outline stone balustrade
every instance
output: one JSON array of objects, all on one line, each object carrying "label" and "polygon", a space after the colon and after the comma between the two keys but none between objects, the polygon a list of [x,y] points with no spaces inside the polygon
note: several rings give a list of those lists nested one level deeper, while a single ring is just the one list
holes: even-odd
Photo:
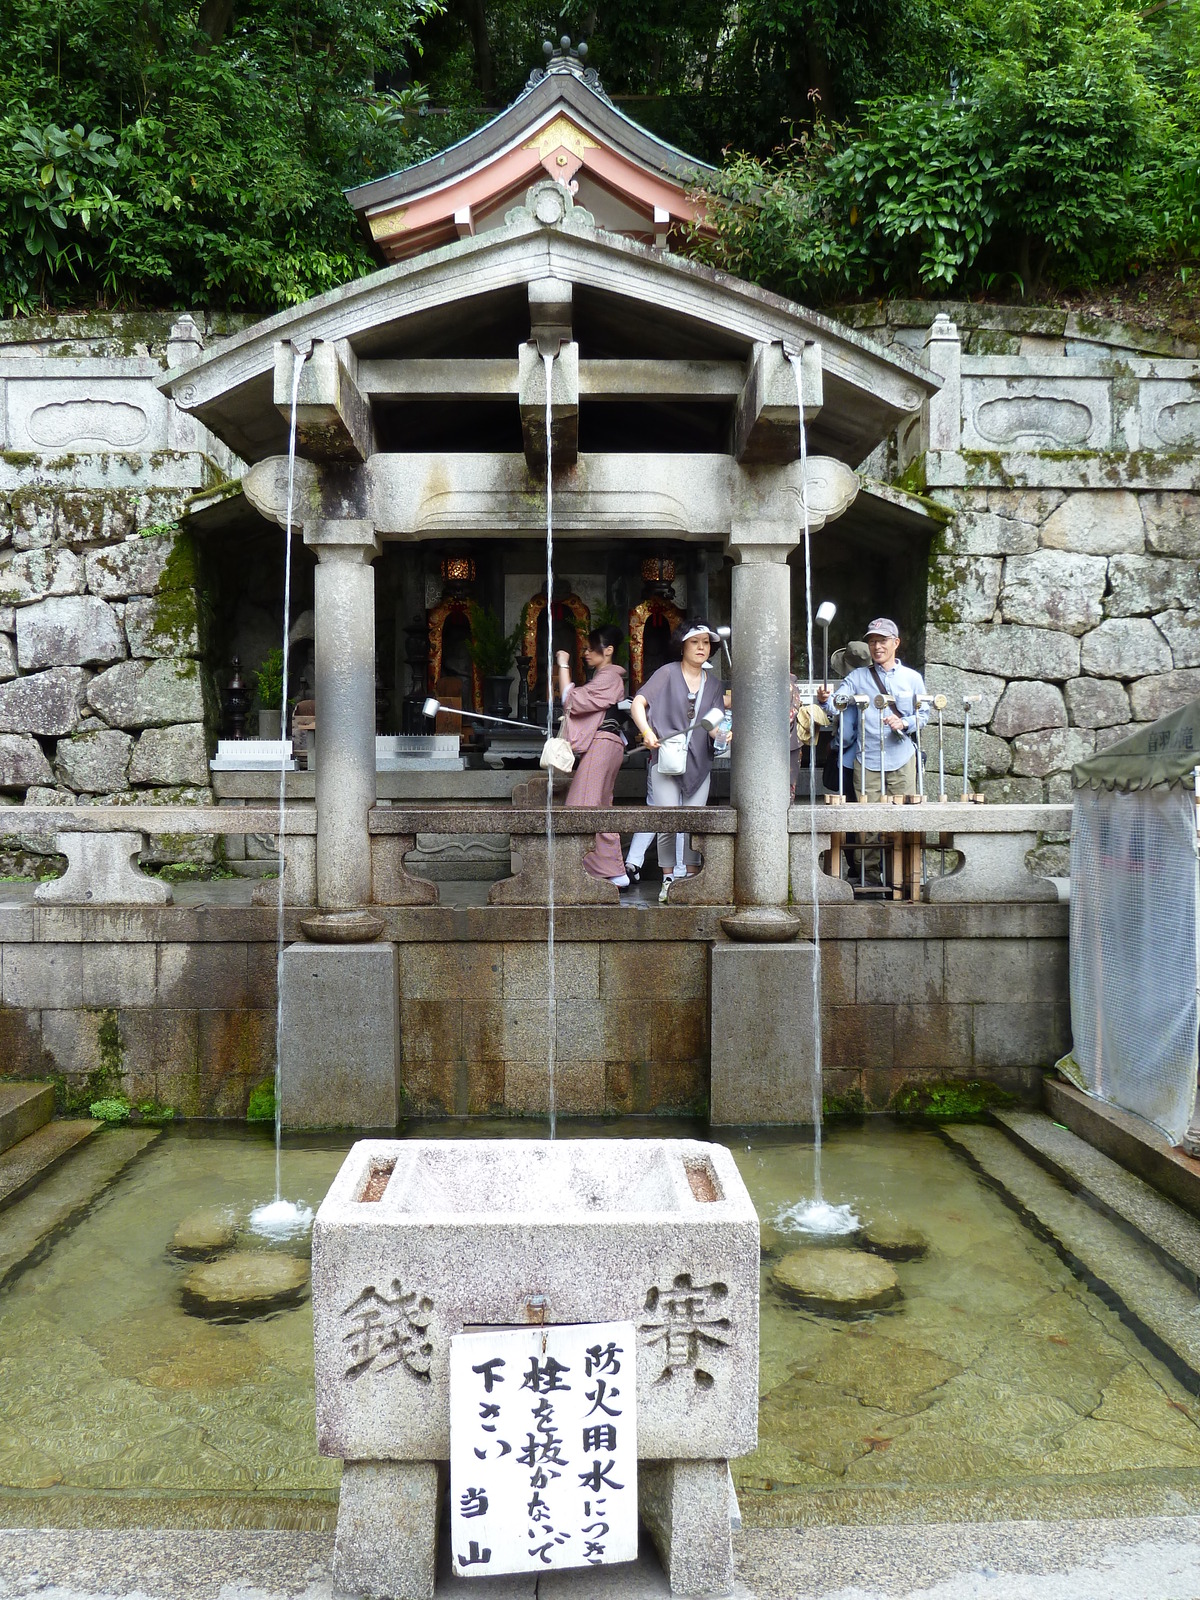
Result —
[{"label": "stone balustrade", "polygon": [[[170,887],[141,873],[132,860],[146,845],[147,834],[263,835],[278,839],[279,813],[274,807],[250,806],[168,806],[22,807],[18,814],[22,833],[41,832],[69,862],[66,875],[38,886],[37,900],[65,904],[170,904]],[[514,874],[493,884],[488,903],[532,907],[547,905],[547,853],[544,809],[462,805],[434,807],[375,807],[369,815],[373,903],[392,907],[438,904],[438,884],[407,871],[404,863],[419,834],[508,836],[513,842]],[[732,905],[736,813],[728,808],[567,808],[554,807],[556,902],[571,905],[618,905],[620,895],[613,884],[589,876],[582,864],[596,831],[686,831],[705,861],[699,874],[672,887],[672,904]],[[307,906],[316,903],[316,842],[319,815],[315,806],[289,806],[285,812],[284,877],[285,904]],[[275,889],[261,884],[254,891],[255,903],[274,902]]]},{"label": "stone balustrade", "polygon": [[[952,802],[909,805],[866,803],[817,807],[818,894],[821,901],[852,901],[852,884],[826,869],[832,835],[921,835],[929,848],[952,848],[962,859],[957,869],[943,876],[928,878],[922,897],[933,903],[975,903],[1055,901],[1060,897],[1053,881],[1028,871],[1026,858],[1042,834],[1069,834],[1072,808],[1068,805],[986,805]],[[789,863],[793,900],[803,903],[810,897],[812,843],[809,807],[797,805],[789,810]]]},{"label": "stone balustrade", "polygon": [[[818,890],[821,901],[851,901],[852,885],[827,870],[832,836],[919,834],[929,849],[953,849],[962,860],[955,871],[927,880],[922,897],[933,903],[1036,902],[1058,899],[1055,882],[1028,870],[1025,860],[1043,834],[1069,834],[1072,808],[1067,805],[981,805],[954,802],[913,806],[863,803],[817,809]],[[278,836],[278,811],[270,807],[99,806],[20,808],[20,829],[51,835],[70,864],[64,877],[39,884],[35,897],[47,904],[170,904],[170,887],[139,872],[133,860],[153,834]],[[439,885],[407,870],[405,861],[419,834],[508,836],[514,871],[491,886],[488,904],[535,907],[547,904],[547,851],[543,808],[456,805],[431,807],[377,806],[369,814],[373,900],[384,906],[437,905]],[[727,906],[733,904],[737,812],[731,808],[554,808],[555,902],[565,906],[619,905],[617,888],[588,874],[582,863],[596,832],[685,831],[704,860],[700,873],[671,887],[672,904]],[[287,905],[315,904],[317,811],[313,806],[288,806],[286,814],[284,886]],[[788,811],[789,872],[793,902],[803,904],[810,895],[810,818],[806,805]],[[257,886],[256,904],[275,899],[273,887]]]}]

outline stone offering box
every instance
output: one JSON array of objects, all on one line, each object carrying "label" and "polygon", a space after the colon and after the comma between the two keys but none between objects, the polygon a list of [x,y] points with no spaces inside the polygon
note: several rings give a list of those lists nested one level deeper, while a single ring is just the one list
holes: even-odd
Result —
[{"label": "stone offering box", "polygon": [[640,1509],[677,1593],[728,1593],[732,1580],[730,1522],[734,1507],[727,1460],[751,1451],[757,1443],[759,1235],[756,1213],[732,1157],[724,1147],[690,1140],[361,1141],[353,1147],[316,1215],[312,1263],[318,1448],[344,1461],[335,1565],[340,1587],[404,1599],[432,1594],[440,1469],[450,1459],[450,1337],[489,1326],[631,1320],[638,1336],[637,1384]]}]

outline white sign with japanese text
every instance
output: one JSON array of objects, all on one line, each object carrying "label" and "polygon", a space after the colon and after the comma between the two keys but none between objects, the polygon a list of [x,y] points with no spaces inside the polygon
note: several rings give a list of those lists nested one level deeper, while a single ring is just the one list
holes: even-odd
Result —
[{"label": "white sign with japanese text", "polygon": [[454,1575],[472,1577],[636,1561],[638,1535],[635,1331],[630,1321],[477,1332],[452,1337],[450,1365],[451,1449],[451,1537]]}]

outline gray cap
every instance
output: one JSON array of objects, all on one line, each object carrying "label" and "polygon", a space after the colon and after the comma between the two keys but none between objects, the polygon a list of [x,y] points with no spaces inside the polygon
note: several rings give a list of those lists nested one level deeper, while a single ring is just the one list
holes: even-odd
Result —
[{"label": "gray cap", "polygon": [[899,639],[900,635],[897,625],[891,618],[879,617],[870,622],[865,634],[868,639],[873,635],[885,638]]}]

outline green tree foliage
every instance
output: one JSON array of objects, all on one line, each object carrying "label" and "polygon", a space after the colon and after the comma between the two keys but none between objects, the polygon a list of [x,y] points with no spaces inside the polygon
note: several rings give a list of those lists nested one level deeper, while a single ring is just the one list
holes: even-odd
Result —
[{"label": "green tree foliage", "polygon": [[1003,284],[1036,294],[1048,275],[1061,284],[1120,277],[1132,263],[1166,255],[1193,256],[1200,247],[1200,106],[1196,92],[1198,0],[1167,0],[1160,23],[1118,0],[1008,0],[995,8],[977,4],[959,41],[969,45],[950,66],[944,83],[918,93],[889,95],[861,104],[854,125],[821,122],[766,158],[750,153],[729,159],[711,186],[716,241],[701,247],[710,260],[799,296],[826,299],[896,288],[941,292]]},{"label": "green tree foliage", "polygon": [[405,164],[427,148],[418,138],[414,104],[376,87],[403,75],[418,49],[417,31],[438,0],[136,0],[0,0],[0,304],[9,309],[54,302],[281,305],[298,301],[369,268],[371,260],[342,195],[341,187]]},{"label": "green tree foliage", "polygon": [[1200,251],[1200,0],[649,0],[0,0],[0,309],[62,304],[282,307],[368,271],[376,264],[340,191],[415,161],[474,130],[520,93],[547,37],[589,41],[589,61],[620,108],[664,138],[720,168],[710,185],[714,236],[698,242],[710,261],[807,300],[900,290],[1036,292],[1042,284],[1118,278],[1133,264],[1167,259],[1187,268]]}]

